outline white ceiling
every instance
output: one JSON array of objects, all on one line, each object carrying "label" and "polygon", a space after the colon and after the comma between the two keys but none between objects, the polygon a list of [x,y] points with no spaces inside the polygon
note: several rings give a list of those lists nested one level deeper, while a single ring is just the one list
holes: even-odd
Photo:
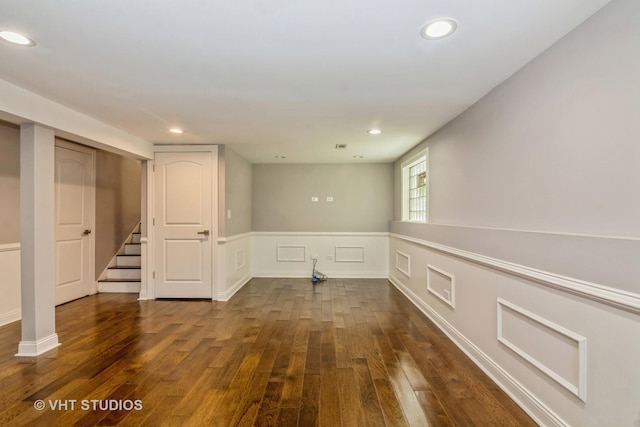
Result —
[{"label": "white ceiling", "polygon": [[[391,162],[456,116],[604,5],[610,0],[333,0],[313,1],[303,0],[85,0],[0,0],[0,28],[23,31],[38,43],[31,49],[0,43],[0,78],[154,143],[205,143],[228,144],[252,162]],[[434,41],[420,38],[421,25],[437,17],[452,17],[458,21],[458,31],[448,39]],[[181,126],[186,132],[178,137],[168,132],[170,126]],[[372,127],[380,127],[385,133],[372,137],[365,132]],[[348,144],[347,150],[334,150],[335,144]],[[286,160],[274,160],[275,155],[287,156]]]}]

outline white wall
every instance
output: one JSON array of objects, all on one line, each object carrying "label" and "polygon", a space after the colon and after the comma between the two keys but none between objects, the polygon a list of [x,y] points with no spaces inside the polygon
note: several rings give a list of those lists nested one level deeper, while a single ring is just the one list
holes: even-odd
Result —
[{"label": "white wall", "polygon": [[395,163],[394,219],[400,220],[400,162],[426,146],[430,151],[430,224],[390,223],[390,279],[432,319],[542,425],[609,426],[636,425],[640,424],[640,280],[640,170],[639,166],[640,104],[640,1],[615,0]]}]

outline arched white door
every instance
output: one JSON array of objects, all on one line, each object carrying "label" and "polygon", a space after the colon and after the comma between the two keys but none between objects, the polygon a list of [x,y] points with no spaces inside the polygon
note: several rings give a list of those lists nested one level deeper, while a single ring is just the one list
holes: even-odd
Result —
[{"label": "arched white door", "polygon": [[214,164],[213,152],[162,152],[155,155],[155,232],[155,298],[212,298],[212,279],[213,273],[212,242],[216,233],[213,229],[213,201],[214,189],[212,183]]}]

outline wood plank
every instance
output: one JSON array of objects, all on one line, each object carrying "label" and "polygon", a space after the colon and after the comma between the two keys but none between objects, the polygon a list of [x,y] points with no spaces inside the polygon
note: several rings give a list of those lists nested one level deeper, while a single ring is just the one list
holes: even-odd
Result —
[{"label": "wood plank", "polygon": [[374,383],[382,411],[385,419],[386,425],[391,426],[408,426],[401,407],[398,401],[391,385],[387,379],[376,379]]},{"label": "wood plank", "polygon": [[280,403],[284,382],[269,382],[266,387],[256,418],[255,423],[257,427],[277,426],[277,422],[280,410]]},{"label": "wood plank", "polygon": [[286,408],[299,407],[302,394],[304,375],[304,371],[307,353],[301,353],[297,352],[290,355],[290,362],[287,371],[282,394],[281,407]]},{"label": "wood plank", "polygon": [[341,425],[340,403],[338,388],[337,369],[334,364],[323,364],[320,377],[320,425],[327,426],[337,426]]},{"label": "wood plank", "polygon": [[318,426],[319,424],[320,396],[320,375],[319,374],[305,374],[304,379],[302,393],[302,401],[299,414],[298,425],[307,427]]},{"label": "wood plank", "polygon": [[354,362],[354,369],[360,395],[360,400],[364,414],[364,421],[366,426],[385,426],[384,418],[376,392],[367,361],[366,359],[356,359]]},{"label": "wood plank", "polygon": [[340,412],[343,425],[348,426],[365,426],[364,419],[363,408],[360,401],[359,394],[353,369],[347,368],[337,370],[338,384],[338,391],[340,403]]}]

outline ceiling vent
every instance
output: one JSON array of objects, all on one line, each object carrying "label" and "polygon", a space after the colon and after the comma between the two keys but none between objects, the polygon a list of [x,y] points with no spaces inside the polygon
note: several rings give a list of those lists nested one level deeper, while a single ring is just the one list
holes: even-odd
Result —
[{"label": "ceiling vent", "polygon": [[335,149],[340,149],[338,150],[345,149],[347,148],[347,144],[336,144],[335,147]]}]

